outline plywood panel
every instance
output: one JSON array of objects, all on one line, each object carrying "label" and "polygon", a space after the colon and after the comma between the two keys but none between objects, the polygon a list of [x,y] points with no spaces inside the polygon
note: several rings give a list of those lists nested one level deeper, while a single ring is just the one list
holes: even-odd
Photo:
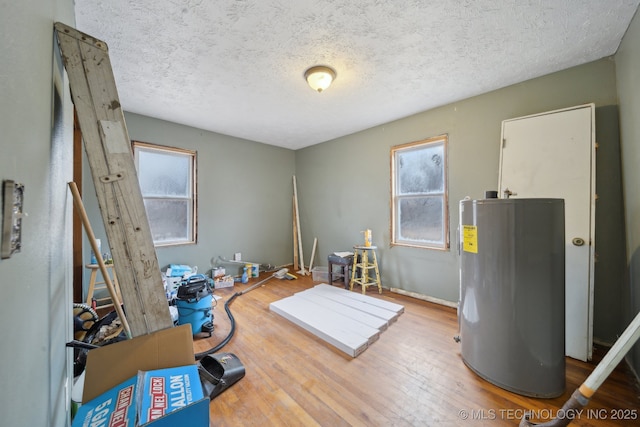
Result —
[{"label": "plywood panel", "polygon": [[81,130],[98,201],[121,290],[132,335],[138,336],[173,326],[163,287],[160,270],[142,197],[139,186],[122,109],[120,105],[106,43],[57,22],[55,28]]}]

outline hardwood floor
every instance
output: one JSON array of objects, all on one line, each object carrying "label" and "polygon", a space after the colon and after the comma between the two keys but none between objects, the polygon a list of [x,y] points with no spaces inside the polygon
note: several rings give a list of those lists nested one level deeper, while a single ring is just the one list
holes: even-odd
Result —
[{"label": "hardwood floor", "polygon": [[[235,335],[221,351],[236,354],[246,369],[246,376],[213,400],[210,405],[210,426],[473,426],[517,426],[525,410],[532,410],[535,422],[544,422],[555,418],[558,410],[596,365],[567,358],[566,390],[563,396],[553,399],[535,399],[508,392],[480,378],[463,364],[459,346],[452,338],[458,333],[456,309],[450,308],[385,291],[380,295],[372,291],[366,294],[404,305],[405,311],[372,345],[356,358],[349,356],[269,310],[270,303],[316,285],[310,278],[298,276],[298,280],[270,280],[234,300],[229,306],[236,321]],[[640,425],[640,388],[623,361],[597,392],[578,419],[571,426],[619,426]],[[247,284],[216,290],[215,295],[222,297],[214,311],[214,332],[212,337],[195,339],[195,352],[206,351],[222,341],[231,327],[223,303],[232,295],[267,277],[267,272]],[[604,351],[597,348],[595,360],[601,358]]]}]

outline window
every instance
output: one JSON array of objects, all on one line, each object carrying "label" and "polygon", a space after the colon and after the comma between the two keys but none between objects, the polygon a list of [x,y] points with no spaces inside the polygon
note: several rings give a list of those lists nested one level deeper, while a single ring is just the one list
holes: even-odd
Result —
[{"label": "window", "polygon": [[196,243],[196,233],[196,152],[182,149],[166,147],[135,141],[133,145],[135,162],[142,195],[148,218],[155,246],[163,246]]},{"label": "window", "polygon": [[442,249],[449,249],[447,184],[446,175],[446,156],[447,136],[443,135],[424,140],[394,147],[391,150],[392,211],[391,216],[392,244],[396,245]]}]

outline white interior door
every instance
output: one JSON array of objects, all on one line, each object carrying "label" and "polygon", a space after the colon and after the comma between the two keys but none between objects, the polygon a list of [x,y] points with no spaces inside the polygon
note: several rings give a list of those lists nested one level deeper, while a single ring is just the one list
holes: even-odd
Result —
[{"label": "white interior door", "polygon": [[594,239],[595,207],[595,106],[590,104],[572,108],[503,121],[499,179],[499,197],[505,197],[505,190],[514,193],[511,197],[524,198],[561,198],[565,200],[565,251],[566,267],[565,294],[566,298],[565,351],[568,356],[585,361],[591,359],[592,351]]}]

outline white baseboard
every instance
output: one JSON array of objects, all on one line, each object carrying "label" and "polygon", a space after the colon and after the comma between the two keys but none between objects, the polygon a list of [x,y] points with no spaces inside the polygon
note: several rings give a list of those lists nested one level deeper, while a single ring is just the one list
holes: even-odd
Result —
[{"label": "white baseboard", "polygon": [[421,294],[418,293],[397,288],[390,288],[390,291],[396,293],[407,296],[426,301],[453,308],[457,308],[458,304],[457,302],[453,302],[433,297]]},{"label": "white baseboard", "polygon": [[[638,385],[640,385],[640,376],[636,370],[635,371],[634,367],[628,357],[627,353],[623,358],[624,363],[625,363],[635,377],[635,379]],[[593,341],[595,345],[599,345],[608,349],[608,352],[613,345],[613,344],[596,339],[593,340]]]}]

